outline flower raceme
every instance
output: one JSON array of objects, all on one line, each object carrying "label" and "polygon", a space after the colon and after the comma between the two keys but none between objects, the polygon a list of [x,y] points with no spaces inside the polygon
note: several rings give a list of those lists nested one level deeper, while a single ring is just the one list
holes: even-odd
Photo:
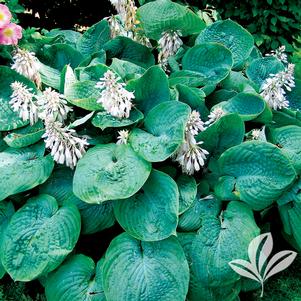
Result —
[{"label": "flower raceme", "polygon": [[96,88],[102,89],[100,97],[97,102],[101,104],[108,113],[115,117],[122,118],[128,118],[132,107],[132,101],[135,97],[133,92],[128,91],[124,88],[125,84],[120,82],[121,78],[112,71],[108,70],[96,85]]},{"label": "flower raceme", "polygon": [[46,147],[51,149],[51,154],[53,158],[57,163],[61,164],[65,164],[72,169],[75,167],[78,161],[83,155],[85,152],[85,147],[89,145],[85,138],[81,138],[77,136],[75,130],[64,127],[62,123],[51,118],[46,118],[44,122],[45,126],[45,133],[42,137],[45,141]]},{"label": "flower raceme", "polygon": [[18,41],[18,40],[22,38],[22,27],[14,23],[11,23],[11,19],[12,17],[11,13],[6,5],[0,4],[0,44],[5,45],[17,45]]},{"label": "flower raceme", "polygon": [[34,53],[18,48],[17,48],[14,53],[13,58],[13,63],[11,67],[12,69],[36,83],[36,84],[39,88],[41,84],[41,77],[39,73],[39,63]]},{"label": "flower raceme", "polygon": [[289,103],[285,96],[286,92],[285,90],[290,91],[295,86],[294,77],[294,64],[288,64],[284,71],[282,71],[276,74],[271,74],[270,77],[265,80],[261,87],[261,95],[265,100],[269,106],[275,110],[289,107]]},{"label": "flower raceme", "polygon": [[173,157],[174,161],[177,161],[180,165],[184,173],[191,175],[200,170],[201,167],[204,166],[206,157],[209,153],[204,149],[199,146],[204,143],[202,141],[198,142],[196,141],[195,136],[200,132],[205,130],[204,123],[201,119],[199,113],[193,110],[186,125],[185,134],[185,140],[179,148]]}]

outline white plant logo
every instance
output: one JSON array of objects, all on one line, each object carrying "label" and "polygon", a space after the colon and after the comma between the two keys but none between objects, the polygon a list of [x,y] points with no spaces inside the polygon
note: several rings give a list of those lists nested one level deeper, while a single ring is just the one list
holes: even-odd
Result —
[{"label": "white plant logo", "polygon": [[241,259],[232,260],[229,264],[234,271],[240,275],[256,281],[261,284],[261,297],[263,296],[264,288],[264,282],[269,278],[275,274],[282,271],[288,267],[294,260],[297,254],[296,252],[288,250],[282,251],[276,254],[268,261],[268,258],[271,254],[273,247],[273,241],[271,233],[266,233],[258,236],[253,239],[249,245],[248,250],[248,256],[250,261],[248,261]]}]

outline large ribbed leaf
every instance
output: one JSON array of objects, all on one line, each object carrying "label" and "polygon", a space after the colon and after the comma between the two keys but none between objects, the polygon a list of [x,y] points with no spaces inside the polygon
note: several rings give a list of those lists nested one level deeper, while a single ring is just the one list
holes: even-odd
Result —
[{"label": "large ribbed leaf", "polygon": [[44,157],[44,144],[36,144],[30,147],[18,149],[12,148],[8,148],[0,153],[0,201],[11,195],[31,189],[46,181],[52,171],[54,164],[52,157],[49,155]]},{"label": "large ribbed leaf", "polygon": [[129,139],[130,143],[134,149],[137,152],[148,161],[153,162],[159,162],[165,160],[174,153],[183,141],[185,128],[190,112],[189,106],[183,103],[175,101],[169,101],[160,104],[153,108],[148,114],[144,121],[144,127],[146,131],[136,128],[132,131]]},{"label": "large ribbed leaf", "polygon": [[183,174],[176,179],[177,186],[178,184],[179,194],[179,214],[181,214],[187,210],[188,210],[195,200],[197,192],[197,186],[194,177]]},{"label": "large ribbed leaf", "polygon": [[61,74],[59,70],[51,67],[40,62],[38,62],[39,73],[40,73],[42,83],[55,89],[59,90],[60,86],[60,82],[61,80],[60,78]]},{"label": "large ribbed leaf", "polygon": [[[0,248],[1,250],[3,239],[3,237],[10,219],[13,215],[15,212],[15,210],[13,205],[11,202],[3,201],[1,202],[0,203]],[[4,276],[6,272],[3,266],[2,267],[1,257],[0,260],[0,279]]]},{"label": "large ribbed leaf", "polygon": [[13,111],[9,103],[11,94],[12,94],[12,90],[10,86],[14,81],[19,81],[26,85],[27,87],[32,89],[32,92],[36,92],[36,88],[34,84],[29,80],[8,67],[4,66],[0,66],[0,131],[6,131],[18,128],[23,126],[29,124],[29,121],[24,121],[20,119],[18,113]]},{"label": "large ribbed leaf", "polygon": [[208,116],[209,112],[205,104],[205,94],[202,90],[197,88],[191,87],[182,84],[178,84],[177,83],[176,88],[178,95],[178,100],[189,105],[193,111],[194,110],[195,110],[199,112],[202,120],[206,118]]},{"label": "large ribbed leaf", "polygon": [[185,54],[182,61],[183,70],[188,70],[200,73],[200,76],[205,79],[206,84],[215,84],[226,78],[230,71],[232,67],[233,63],[232,55],[231,51],[222,45],[218,43],[202,43],[195,46],[188,50]]},{"label": "large ribbed leaf", "polygon": [[2,263],[9,275],[16,281],[30,281],[53,270],[60,265],[65,258],[73,249],[78,239],[80,231],[80,215],[76,207],[70,204],[59,207],[55,199],[51,196],[42,194],[27,201],[27,203],[13,215],[5,232],[1,254]]},{"label": "large ribbed leaf", "polygon": [[266,105],[263,99],[259,95],[251,93],[247,93],[241,92],[236,95],[230,99],[226,101],[224,101],[218,104],[217,107],[221,107],[225,112],[230,113],[238,113],[242,119],[243,121],[247,121],[252,120],[259,116],[264,110],[266,106]]},{"label": "large ribbed leaf", "polygon": [[68,101],[69,102],[74,105],[84,109],[86,110],[93,111],[102,109],[101,105],[97,103],[97,99],[99,98],[100,94],[100,90],[95,87],[96,83],[95,81],[85,80],[87,81],[82,81],[74,82],[69,85],[68,84],[65,88],[65,96]]},{"label": "large ribbed leaf", "polygon": [[75,69],[75,72],[78,77],[80,81],[86,81],[84,80],[91,81],[99,81],[99,79],[103,77],[106,71],[107,72],[109,69],[110,68],[103,64],[94,64],[96,65],[81,67],[79,67]]},{"label": "large ribbed leaf", "polygon": [[184,301],[187,293],[189,278],[189,273],[188,264],[184,254],[183,250],[177,240],[173,237],[157,242],[145,242],[137,240],[124,233],[115,238],[110,245],[106,253],[103,271],[103,284],[105,293],[107,300],[114,301],[171,301]]},{"label": "large ribbed leaf", "polygon": [[[231,148],[222,154],[219,160],[220,172],[221,176],[217,185],[216,190],[222,199],[226,196],[232,195],[234,199],[239,199],[250,205],[253,210],[261,210],[267,207],[277,200],[282,193],[292,184],[296,177],[296,173],[292,163],[279,148],[270,143],[259,141],[249,141]],[[231,182],[231,185],[224,184]],[[219,188],[224,187],[224,189]]]},{"label": "large ribbed leaf", "polygon": [[43,63],[51,67],[60,70],[58,71],[62,71],[65,66],[70,64],[71,68],[76,68],[82,60],[83,58],[82,54],[75,49],[71,46],[66,44],[55,44],[50,46],[48,45],[45,46],[41,56],[40,58],[42,62]]},{"label": "large ribbed leaf", "polygon": [[144,68],[148,68],[155,64],[155,59],[149,48],[132,40],[132,39],[125,37],[119,36],[114,39],[106,43],[103,47],[109,59],[116,58],[127,61],[131,62]]},{"label": "large ribbed leaf", "polygon": [[77,48],[84,56],[91,55],[96,52],[102,49],[102,47],[106,42],[110,40],[110,28],[108,22],[105,20],[103,20],[99,22],[90,27],[80,38],[77,43]]},{"label": "large ribbed leaf", "polygon": [[161,34],[166,31],[175,31],[180,30],[183,36],[199,33],[205,26],[205,23],[201,20],[199,16],[195,14],[187,7],[173,2],[169,0],[158,0],[153,2],[148,3],[139,8],[137,13],[141,22],[142,27],[149,38],[154,39],[159,39]]},{"label": "large ribbed leaf", "polygon": [[151,169],[151,164],[146,161],[142,158],[128,145],[104,144],[100,144],[89,150],[82,159],[78,163],[74,177],[73,190],[76,196],[88,203],[99,203],[110,200],[123,199],[130,197],[138,191],[143,185],[149,176]]},{"label": "large ribbed leaf", "polygon": [[271,74],[275,74],[279,72],[284,70],[284,66],[283,65],[279,60],[274,57],[270,56],[271,57],[266,57],[257,59],[253,61],[252,62],[248,67],[246,70],[246,73],[249,79],[251,80],[257,85],[258,89],[259,89],[265,80],[271,76]]},{"label": "large ribbed leaf", "polygon": [[292,90],[287,92],[286,97],[289,102],[289,107],[292,109],[299,110],[300,112],[301,108],[301,79],[295,79],[295,86]]},{"label": "large ribbed leaf", "polygon": [[301,127],[293,125],[288,126],[277,128],[270,128],[268,132],[268,137],[269,141],[281,147],[282,150],[293,163],[295,168],[299,172],[297,173],[301,172]]},{"label": "large ribbed leaf", "polygon": [[178,221],[179,199],[179,192],[176,184],[172,178],[160,171],[153,170],[151,174],[141,190],[129,199],[117,201],[114,204],[114,212],[117,220],[121,226],[125,229],[127,233],[136,238],[145,241],[155,241],[164,239],[175,233]]},{"label": "large ribbed leaf", "polygon": [[279,209],[280,216],[283,224],[283,230],[285,238],[298,250],[301,251],[301,220],[300,222],[301,206],[300,202],[301,200],[301,181],[299,178],[292,187],[292,188],[282,195],[278,201]]},{"label": "large ribbed leaf", "polygon": [[209,196],[201,199],[197,198],[193,203],[188,210],[183,213],[179,218],[178,229],[185,232],[196,231],[200,229],[202,225],[204,219],[213,217],[218,215],[221,209],[221,201],[214,197]]},{"label": "large ribbed leaf", "polygon": [[115,221],[112,202],[107,202],[103,204],[99,204],[93,205],[82,201],[74,195],[73,190],[73,179],[74,173],[71,169],[67,168],[56,168],[53,172],[50,177],[39,189],[40,193],[48,194],[55,197],[59,205],[69,202],[77,206],[79,210],[81,217],[81,225],[82,223],[81,232],[83,234],[91,234],[96,232],[101,231],[114,225]]},{"label": "large ribbed leaf", "polygon": [[247,205],[240,202],[230,202],[226,210],[222,212],[220,217],[213,217],[205,219],[201,228],[191,244],[190,257],[191,262],[190,269],[191,275],[189,288],[188,299],[192,301],[206,300],[219,301],[223,298],[223,300],[234,300],[230,298],[231,294],[238,295],[237,283],[241,277],[230,268],[229,262],[234,259],[247,259],[247,254],[248,246],[253,238],[259,235],[260,231],[255,222],[252,211]]},{"label": "large ribbed leaf", "polygon": [[158,66],[153,66],[146,71],[140,79],[133,80],[128,83],[127,87],[130,91],[134,91],[135,97],[134,102],[140,110],[146,113],[158,104],[170,100],[170,94],[167,76],[162,69]]},{"label": "large ribbed leaf", "polygon": [[207,150],[210,154],[214,156],[218,156],[222,154],[225,150],[231,147],[242,143],[244,139],[245,129],[244,123],[239,115],[235,114],[230,114],[222,117],[212,125],[198,135],[197,138],[198,141],[202,141],[205,143],[201,146]]},{"label": "large ribbed leaf", "polygon": [[145,73],[146,70],[142,67],[133,63],[124,60],[116,59],[118,58],[113,58],[110,67],[113,70],[124,80],[128,80],[139,77],[140,76]]},{"label": "large ribbed leaf", "polygon": [[97,112],[95,116],[93,117],[92,122],[93,125],[102,129],[103,130],[107,128],[116,128],[125,127],[134,124],[143,119],[144,116],[143,113],[138,110],[134,108],[133,108],[130,113],[130,114],[129,118],[121,118],[115,117],[108,113],[103,111],[101,112]]},{"label": "large ribbed leaf", "polygon": [[41,138],[44,132],[44,128],[43,123],[40,121],[31,126],[29,125],[25,127],[18,129],[14,130],[4,137],[4,141],[6,142],[8,146],[16,148],[20,148],[28,146],[33,144],[39,141]]},{"label": "large ribbed leaf", "polygon": [[204,29],[196,39],[196,45],[205,42],[215,42],[220,43],[230,49],[232,53],[234,62],[234,69],[241,69],[244,63],[249,56],[253,48],[254,40],[251,34],[238,24],[229,19],[224,21],[218,21],[213,23],[209,26]]},{"label": "large ribbed leaf", "polygon": [[96,268],[94,261],[89,257],[79,254],[81,255],[75,255],[71,257],[56,270],[47,277],[45,285],[45,290],[47,301],[106,301],[103,289],[102,280],[102,271],[103,259],[98,262]]}]

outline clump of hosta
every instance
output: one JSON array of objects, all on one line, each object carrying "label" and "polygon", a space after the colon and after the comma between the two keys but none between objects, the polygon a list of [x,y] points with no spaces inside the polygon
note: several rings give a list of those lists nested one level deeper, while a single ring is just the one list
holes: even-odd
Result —
[{"label": "clump of hosta", "polygon": [[216,106],[218,107],[216,107],[212,110],[208,116],[208,120],[205,122],[205,126],[206,125],[210,126],[211,125],[217,121],[223,116],[226,114],[224,110],[220,107]]},{"label": "clump of hosta", "polygon": [[128,118],[132,107],[132,101],[135,97],[133,92],[128,91],[123,87],[125,87],[125,83],[120,82],[121,78],[112,71],[108,70],[96,85],[96,89],[97,88],[102,90],[100,96],[97,101],[97,102],[101,104],[108,113],[115,117],[122,118]]},{"label": "clump of hosta", "polygon": [[195,137],[199,132],[204,130],[204,124],[201,119],[199,113],[196,111],[192,111],[189,119],[186,125],[185,132],[185,140],[173,156],[173,159],[179,163],[182,169],[183,173],[191,175],[200,170],[205,163],[206,157],[209,153],[199,145],[203,145],[203,141],[197,142]]},{"label": "clump of hosta", "polygon": [[11,96],[10,104],[14,112],[18,112],[20,117],[23,121],[25,121],[29,120],[31,125],[32,125],[38,121],[38,105],[36,101],[35,100],[35,96],[32,92],[32,89],[27,87],[23,84],[20,82],[16,81],[11,84],[11,87],[13,92]]},{"label": "clump of hosta", "polygon": [[274,50],[273,50],[269,53],[265,55],[267,56],[271,56],[275,57],[280,61],[286,64],[288,63],[287,56],[286,52],[285,54],[286,48],[283,44],[283,46],[280,46],[278,49]]},{"label": "clump of hosta", "polygon": [[85,152],[85,147],[89,145],[86,139],[78,137],[74,129],[69,129],[66,127],[64,127],[62,123],[58,121],[56,121],[50,117],[49,117],[44,120],[45,128],[45,132],[42,137],[45,141],[46,147],[51,150],[51,154],[53,158],[56,162],[60,164],[64,164],[69,167],[73,169],[76,165],[78,161],[83,155]]},{"label": "clump of hosta", "polygon": [[158,61],[161,66],[165,69],[167,68],[168,62],[169,57],[175,55],[183,43],[180,37],[181,35],[180,31],[165,31],[167,32],[163,32],[161,37],[158,42],[159,53],[158,57]]},{"label": "clump of hosta", "polygon": [[271,74],[270,77],[265,80],[261,87],[261,95],[265,100],[269,106],[275,110],[289,107],[289,101],[285,98],[286,91],[290,91],[295,86],[294,75],[294,64],[288,64],[284,71],[280,71],[279,73],[275,74]]},{"label": "clump of hosta", "polygon": [[41,77],[39,71],[39,63],[34,53],[29,51],[18,48],[17,48],[14,53],[13,58],[13,63],[11,67],[14,71],[15,70],[22,75],[23,75],[32,81],[35,82],[38,87],[40,87],[41,83]]},{"label": "clump of hosta", "polygon": [[63,122],[67,117],[68,113],[72,111],[72,108],[67,105],[67,101],[65,100],[64,95],[61,94],[50,88],[46,88],[42,93],[42,94],[37,97],[38,100],[37,103],[39,107],[40,111],[40,118],[44,120],[50,117],[56,119],[61,122]]}]

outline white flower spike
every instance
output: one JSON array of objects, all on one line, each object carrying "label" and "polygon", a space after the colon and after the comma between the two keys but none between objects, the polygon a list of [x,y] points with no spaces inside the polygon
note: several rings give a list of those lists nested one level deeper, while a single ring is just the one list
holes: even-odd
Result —
[{"label": "white flower spike", "polygon": [[35,101],[34,100],[35,95],[32,93],[32,89],[27,87],[23,84],[20,82],[16,81],[11,84],[11,87],[13,92],[11,96],[10,104],[14,112],[19,112],[19,117],[24,121],[25,121],[29,120],[31,125],[32,125],[38,121],[38,108]]},{"label": "white flower spike", "polygon": [[224,110],[220,107],[217,107],[213,109],[208,116],[208,121],[205,122],[205,124],[209,126],[216,122],[218,120],[223,116],[226,114]]},{"label": "white flower spike", "polygon": [[112,71],[108,70],[96,85],[96,88],[102,89],[100,97],[97,102],[101,104],[108,113],[115,117],[122,118],[127,118],[130,116],[130,112],[132,107],[132,101],[135,97],[133,92],[128,91],[124,88],[125,84],[120,82],[121,78],[114,73]]},{"label": "white flower spike", "polygon": [[45,125],[45,133],[42,137],[45,141],[46,147],[51,149],[51,154],[55,161],[60,164],[65,164],[72,169],[75,167],[78,161],[83,155],[85,152],[85,147],[89,145],[86,139],[78,137],[76,134],[75,130],[64,127],[62,123],[58,121],[53,121],[55,120],[48,118],[44,121]]},{"label": "white flower spike", "polygon": [[60,94],[54,90],[50,88],[46,88],[42,93],[43,94],[37,97],[40,110],[40,118],[43,119],[51,118],[59,121],[62,122],[67,118],[68,113],[72,111],[72,108],[67,105],[67,101],[64,99],[64,95]]},{"label": "white flower spike", "polygon": [[39,63],[33,52],[31,52],[17,48],[13,56],[13,61],[14,61],[11,67],[14,70],[20,74],[26,77],[32,81],[35,82],[38,87],[42,86],[41,85],[41,79],[39,71]]},{"label": "white flower spike", "polygon": [[274,75],[273,74],[268,78],[264,82],[261,87],[261,91],[260,95],[264,98],[268,105],[275,110],[289,107],[289,101],[285,98],[286,91],[284,90],[290,91],[295,86],[294,77],[294,64],[288,64],[284,71],[282,71]]},{"label": "white flower spike", "polygon": [[286,64],[288,63],[287,56],[285,52],[286,48],[284,45],[275,50],[272,50],[271,53],[265,55],[267,56],[271,56],[275,57],[280,61]]},{"label": "white flower spike", "polygon": [[158,59],[159,64],[161,65],[163,69],[166,69],[168,64],[168,58],[176,54],[176,53],[183,43],[180,37],[181,33],[178,31],[168,31],[163,33],[158,43],[159,52]]}]

